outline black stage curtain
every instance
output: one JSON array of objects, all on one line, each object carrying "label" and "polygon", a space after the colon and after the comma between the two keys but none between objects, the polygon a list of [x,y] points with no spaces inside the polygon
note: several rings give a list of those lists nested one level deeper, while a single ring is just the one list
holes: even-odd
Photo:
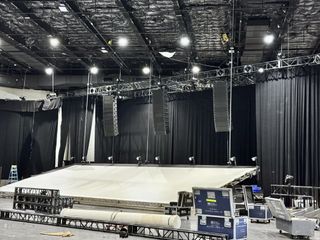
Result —
[{"label": "black stage curtain", "polygon": [[[160,160],[162,164],[188,164],[188,156],[194,156],[197,164],[213,165],[220,164],[226,164],[227,160],[227,133],[215,133],[214,129],[212,97],[212,91],[206,91],[202,92],[181,94],[176,94],[175,99],[169,102],[169,121],[170,131],[168,135],[154,135],[153,126],[152,105],[146,103],[145,99],[139,99],[122,101],[118,102],[119,136],[113,137],[105,137],[103,132],[102,115],[102,103],[98,100],[97,107],[96,144],[96,162],[107,162],[107,157],[113,155],[115,163],[136,163],[135,156],[141,156],[146,159],[146,153],[148,125],[148,110],[149,108],[150,124],[149,129],[150,133],[149,142],[148,159],[154,164],[154,156],[160,156]],[[254,86],[235,88],[233,102],[234,111],[233,126],[233,155],[237,156],[238,165],[251,165],[251,157],[256,155],[255,109]]]},{"label": "black stage curtain", "polygon": [[24,112],[0,111],[0,144],[1,148],[0,155],[0,166],[3,166],[2,178],[7,179],[9,174],[10,168],[12,164],[17,164],[18,168],[19,178],[26,178],[33,174],[37,174],[54,168],[55,145],[57,126],[57,110],[52,111],[38,112]]},{"label": "black stage curtain", "polygon": [[314,68],[299,69],[282,72],[269,76],[268,81],[260,82],[256,85],[257,142],[258,152],[258,157],[260,161],[263,187],[268,195],[270,192],[270,184],[284,184],[284,179],[287,174],[294,175],[294,184],[301,185],[307,185],[318,186],[320,182],[320,166],[319,162],[320,156],[320,130],[319,126],[320,114],[320,67],[312,67]]},{"label": "black stage curtain", "polygon": [[[59,166],[62,166],[63,158],[67,140],[68,135],[70,139],[70,151],[75,163],[81,162],[83,153],[83,148],[85,113],[86,97],[75,97],[71,98],[63,99],[62,112],[61,137],[61,145],[59,153]],[[86,146],[85,153],[87,153],[88,146],[90,137],[90,133],[92,120],[93,109],[95,98],[90,95],[89,99],[87,119],[87,127],[85,140],[86,142]]]}]

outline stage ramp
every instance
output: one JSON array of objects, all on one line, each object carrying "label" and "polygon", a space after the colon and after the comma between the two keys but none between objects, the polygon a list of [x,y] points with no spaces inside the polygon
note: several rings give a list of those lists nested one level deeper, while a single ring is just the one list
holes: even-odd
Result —
[{"label": "stage ramp", "polygon": [[230,186],[234,185],[256,174],[256,168],[252,167],[191,166],[171,166],[165,167],[154,165],[139,166],[135,165],[106,165],[93,164],[89,165],[75,165],[68,167],[55,170],[31,177],[9,185],[4,186],[0,188],[0,193],[11,195],[14,191],[15,187],[26,187],[56,189],[60,190],[61,195],[75,197],[76,201],[85,204],[98,205],[112,207],[118,207],[155,210],[160,208],[172,201],[177,201],[179,191],[188,191],[192,192],[192,187],[201,187],[216,188]]}]

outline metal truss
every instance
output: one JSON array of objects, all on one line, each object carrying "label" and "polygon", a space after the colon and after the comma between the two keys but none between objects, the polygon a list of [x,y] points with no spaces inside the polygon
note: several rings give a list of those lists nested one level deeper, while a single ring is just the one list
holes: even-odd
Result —
[{"label": "metal truss", "polygon": [[36,214],[24,212],[18,212],[6,210],[0,210],[0,219],[33,223],[73,228],[96,231],[120,234],[120,232],[124,230],[127,231],[128,235],[135,236],[158,239],[175,240],[225,240],[229,239],[227,235],[223,234],[198,232],[189,230],[176,229],[156,228],[143,226],[114,223],[73,218],[65,218],[53,215],[48,215]]},{"label": "metal truss", "polygon": [[[231,73],[231,68],[225,68],[202,72],[196,75],[186,74],[161,78],[162,79],[154,78],[151,81],[147,79],[137,79],[131,82],[120,82],[113,84],[90,88],[90,95],[119,95],[131,97],[144,96],[149,96],[151,89],[157,89],[161,87],[166,87],[169,93],[176,92],[187,92],[200,91],[212,88],[215,81],[228,81]],[[320,54],[297,57],[282,59],[266,62],[234,67],[233,70],[233,86],[241,86],[256,84],[256,74],[266,73],[277,70],[297,67],[302,66],[320,65]],[[77,90],[79,91],[68,92],[64,95],[69,96],[82,96],[86,94],[86,90]]]},{"label": "metal truss", "polygon": [[72,207],[73,205],[73,199],[69,197],[60,197],[60,191],[55,189],[45,189],[17,187],[16,186],[13,198],[13,208],[20,210],[33,210],[37,212],[52,214],[59,214],[63,208]]},{"label": "metal truss", "polygon": [[228,183],[223,186],[226,187],[233,187],[237,185],[245,180],[249,178],[253,178],[251,177],[256,176],[259,171],[260,168],[257,165],[253,170],[240,177],[235,179],[231,182]]},{"label": "metal truss", "polygon": [[320,187],[306,186],[287,185],[283,185],[271,184],[271,196],[276,197],[288,197],[293,198],[304,197],[308,197],[313,198],[318,205],[319,208],[320,204],[319,202],[320,196]]}]

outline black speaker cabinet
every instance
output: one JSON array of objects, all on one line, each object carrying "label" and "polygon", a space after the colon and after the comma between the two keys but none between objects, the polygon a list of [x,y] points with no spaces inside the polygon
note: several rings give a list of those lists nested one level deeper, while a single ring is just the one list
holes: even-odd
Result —
[{"label": "black speaker cabinet", "polygon": [[103,123],[104,135],[107,136],[115,136],[119,134],[118,125],[117,106],[117,98],[113,96],[104,96],[102,97],[103,105]]},{"label": "black speaker cabinet", "polygon": [[158,90],[153,90],[152,94],[153,98],[153,112],[154,130],[156,134],[163,135],[168,133],[169,131],[169,126],[168,105],[168,95],[166,90],[164,89],[156,89]]},{"label": "black speaker cabinet", "polygon": [[228,100],[228,90],[227,83],[224,81],[217,81],[214,83],[213,90],[213,109],[214,117],[215,131],[218,132],[228,132],[229,130],[229,121]]}]

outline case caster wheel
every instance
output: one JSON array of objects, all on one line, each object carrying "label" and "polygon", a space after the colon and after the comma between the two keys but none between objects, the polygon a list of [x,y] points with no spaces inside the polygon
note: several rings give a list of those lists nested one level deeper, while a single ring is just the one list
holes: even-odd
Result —
[{"label": "case caster wheel", "polygon": [[282,234],[282,230],[279,230],[279,233]]}]

